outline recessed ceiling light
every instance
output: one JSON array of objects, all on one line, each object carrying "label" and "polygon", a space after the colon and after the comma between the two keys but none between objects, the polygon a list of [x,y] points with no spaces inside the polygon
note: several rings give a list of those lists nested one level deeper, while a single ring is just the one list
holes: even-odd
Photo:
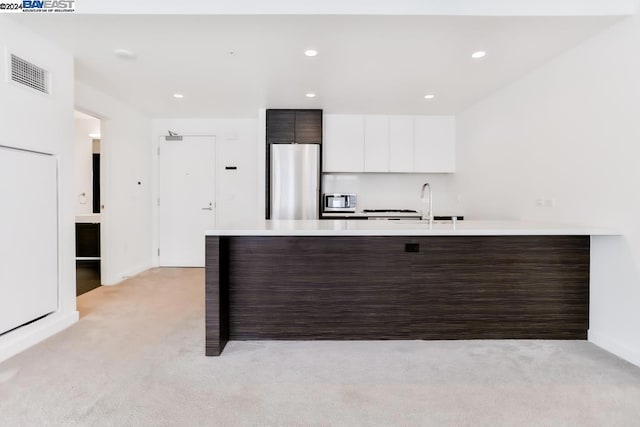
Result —
[{"label": "recessed ceiling light", "polygon": [[317,95],[314,93],[308,93],[307,92],[306,97],[311,98],[313,98]]},{"label": "recessed ceiling light", "polygon": [[310,49],[304,52],[306,56],[310,57],[314,57],[318,55],[318,52],[316,50]]},{"label": "recessed ceiling light", "polygon": [[114,54],[118,57],[122,59],[126,59],[130,60],[136,58],[136,54],[132,51],[125,49],[120,49],[120,48],[114,50]]},{"label": "recessed ceiling light", "polygon": [[486,53],[485,51],[477,51],[473,53],[472,53],[471,57],[475,59],[478,59],[483,57],[487,54]]},{"label": "recessed ceiling light", "polygon": [[434,99],[435,97],[435,95],[433,94],[428,94],[423,97],[426,99]]},{"label": "recessed ceiling light", "polygon": [[99,133],[91,133],[90,132],[89,137],[95,139],[99,139],[101,138],[101,134]]},{"label": "recessed ceiling light", "polygon": [[177,93],[173,94],[173,97],[177,99],[181,99],[184,98],[184,95],[180,93]]}]

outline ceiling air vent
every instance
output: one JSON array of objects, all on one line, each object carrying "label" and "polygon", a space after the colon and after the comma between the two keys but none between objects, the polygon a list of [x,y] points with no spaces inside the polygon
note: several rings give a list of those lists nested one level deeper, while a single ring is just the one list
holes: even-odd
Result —
[{"label": "ceiling air vent", "polygon": [[50,93],[49,80],[49,73],[47,70],[37,66],[11,53],[11,80],[15,82],[26,86],[43,93],[48,94]]}]

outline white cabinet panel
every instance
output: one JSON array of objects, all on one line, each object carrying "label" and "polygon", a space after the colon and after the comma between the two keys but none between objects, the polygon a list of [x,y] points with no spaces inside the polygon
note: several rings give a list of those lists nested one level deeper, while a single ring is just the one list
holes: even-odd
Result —
[{"label": "white cabinet panel", "polygon": [[414,171],[417,173],[426,172],[424,173],[455,172],[455,118],[452,116],[418,116],[415,118],[414,137]]},{"label": "white cabinet panel", "polygon": [[455,118],[451,116],[399,116],[325,115],[324,172],[349,172],[440,173],[455,172]]},{"label": "white cabinet panel", "polygon": [[414,117],[410,116],[391,116],[389,120],[389,172],[414,172]]},{"label": "white cabinet panel", "polygon": [[232,140],[221,138],[216,141],[216,226],[224,228],[242,224],[256,219],[257,203],[257,194],[255,157],[247,154],[255,150],[254,145],[239,139]]},{"label": "white cabinet panel", "polygon": [[57,162],[53,156],[0,147],[0,334],[57,310],[58,300],[58,229]]},{"label": "white cabinet panel", "polygon": [[323,169],[326,172],[364,172],[364,116],[360,115],[325,115],[325,134],[323,144],[323,158],[324,156]]},{"label": "white cabinet panel", "polygon": [[389,116],[365,116],[365,143],[364,147],[365,165],[365,172],[389,172]]}]

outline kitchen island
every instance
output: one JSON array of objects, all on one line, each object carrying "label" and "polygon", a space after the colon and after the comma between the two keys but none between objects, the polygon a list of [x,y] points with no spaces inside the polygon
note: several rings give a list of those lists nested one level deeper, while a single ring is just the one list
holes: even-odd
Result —
[{"label": "kitchen island", "polygon": [[608,230],[515,222],[468,221],[430,226],[420,221],[368,221],[323,220],[319,221],[264,221],[238,229],[214,230],[206,232],[206,355],[219,356],[228,340],[474,339],[586,339],[589,319],[589,266],[590,236],[612,234]]}]

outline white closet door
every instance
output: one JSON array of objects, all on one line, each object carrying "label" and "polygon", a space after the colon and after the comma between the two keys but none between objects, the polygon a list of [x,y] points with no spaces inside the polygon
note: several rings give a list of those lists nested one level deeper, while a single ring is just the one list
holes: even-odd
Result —
[{"label": "white closet door", "polygon": [[58,227],[57,160],[54,156],[0,147],[0,334],[57,310],[58,304]]}]

